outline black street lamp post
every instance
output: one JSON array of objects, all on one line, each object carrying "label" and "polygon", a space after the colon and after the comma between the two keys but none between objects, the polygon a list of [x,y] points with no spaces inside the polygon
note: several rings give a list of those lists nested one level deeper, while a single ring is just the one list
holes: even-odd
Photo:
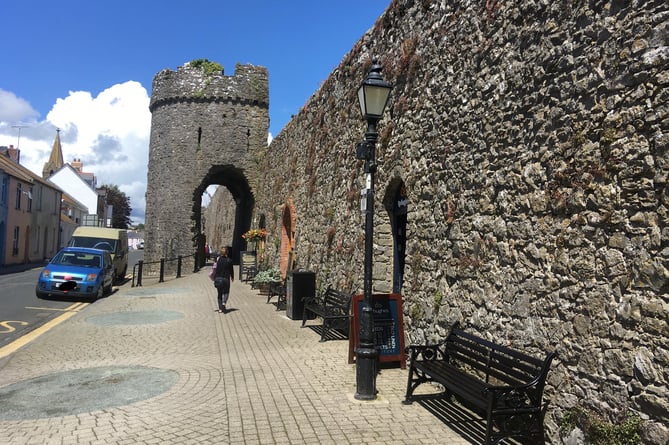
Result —
[{"label": "black street lamp post", "polygon": [[360,318],[360,344],[356,351],[356,379],[357,389],[354,397],[359,400],[374,400],[376,396],[376,377],[378,357],[378,351],[375,345],[373,332],[372,281],[373,233],[374,199],[374,175],[377,167],[375,156],[375,145],[378,138],[377,124],[383,115],[392,87],[389,83],[384,81],[381,75],[382,66],[373,58],[372,66],[366,78],[358,90],[358,95],[362,116],[367,122],[367,128],[364,141],[357,144],[356,151],[357,158],[365,161],[364,168],[365,176],[365,188],[362,193],[361,206],[365,214],[365,245],[363,306]]}]

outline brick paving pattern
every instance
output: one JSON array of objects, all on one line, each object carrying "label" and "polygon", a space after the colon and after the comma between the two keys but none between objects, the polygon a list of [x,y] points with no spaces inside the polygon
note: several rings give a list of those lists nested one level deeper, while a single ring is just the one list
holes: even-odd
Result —
[{"label": "brick paving pattern", "polygon": [[[16,383],[62,371],[111,366],[141,366],[171,370],[179,374],[176,383],[163,394],[127,405],[108,407],[96,411],[46,418],[32,418],[28,412],[22,420],[0,420],[0,443],[15,444],[419,444],[446,443],[454,445],[471,443],[418,403],[409,406],[401,405],[408,371],[397,368],[382,369],[377,381],[379,400],[372,402],[359,402],[352,397],[355,390],[355,366],[348,364],[348,341],[337,340],[321,343],[315,328],[300,328],[300,321],[289,319],[246,283],[233,282],[227,315],[216,313],[215,290],[204,269],[198,273],[164,283],[136,288],[126,284],[110,296],[95,303],[18,351],[0,365],[0,390]],[[118,314],[135,316],[126,317],[127,323],[119,322]],[[105,324],[105,316],[118,321]],[[159,316],[177,312],[184,316]],[[137,322],[144,315],[146,322]]]}]

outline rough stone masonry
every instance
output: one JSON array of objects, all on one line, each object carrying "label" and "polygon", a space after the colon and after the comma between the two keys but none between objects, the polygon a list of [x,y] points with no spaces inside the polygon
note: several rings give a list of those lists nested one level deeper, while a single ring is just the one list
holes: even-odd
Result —
[{"label": "rough stone masonry", "polygon": [[644,418],[642,443],[665,444],[669,441],[669,194],[669,5],[666,1],[534,0],[394,0],[368,33],[362,37],[288,125],[267,148],[259,168],[255,215],[265,215],[269,233],[265,255],[266,264],[278,264],[286,209],[293,213],[292,241],[299,267],[317,271],[319,284],[359,291],[362,287],[363,221],[359,208],[363,177],[361,161],[355,160],[355,143],[362,140],[365,127],[358,110],[356,91],[376,54],[384,66],[383,76],[394,84],[390,103],[379,128],[374,267],[374,289],[387,292],[392,286],[393,258],[387,198],[402,185],[409,202],[403,288],[405,329],[410,342],[432,342],[442,338],[455,321],[493,340],[531,352],[554,350],[560,355],[550,372],[546,398],[551,402],[545,423],[554,442],[566,410],[578,405],[615,423],[631,412]]},{"label": "rough stone masonry", "polygon": [[[232,190],[222,199],[253,206],[252,224],[267,223],[268,237],[262,258],[264,265],[285,265],[285,254],[292,248],[298,267],[316,271],[319,285],[361,292],[364,242],[363,220],[359,207],[363,181],[362,162],[355,159],[355,144],[362,139],[365,128],[359,114],[356,91],[376,54],[384,66],[383,76],[395,85],[379,132],[374,257],[374,289],[381,292],[391,291],[399,263],[392,252],[398,241],[390,216],[393,198],[401,189],[408,202],[402,293],[407,342],[433,342],[443,338],[455,321],[492,340],[531,352],[555,351],[560,355],[550,371],[546,399],[551,401],[545,422],[552,442],[579,443],[579,434],[558,431],[566,412],[576,405],[616,423],[632,412],[643,417],[642,444],[669,443],[669,190],[669,4],[664,0],[395,0],[268,147],[262,149],[267,132],[267,77],[262,68],[238,67],[239,79],[204,78],[198,71],[160,72],[154,82],[152,137],[147,196],[147,229],[155,234],[145,254],[159,257],[192,251],[192,236],[200,231],[199,197],[208,184],[220,183]],[[239,211],[232,221],[215,221],[240,238]],[[208,156],[221,151],[216,163],[230,168],[214,172]],[[193,203],[193,208],[179,206],[183,192]],[[197,129],[202,127],[203,143],[199,143]]]}]

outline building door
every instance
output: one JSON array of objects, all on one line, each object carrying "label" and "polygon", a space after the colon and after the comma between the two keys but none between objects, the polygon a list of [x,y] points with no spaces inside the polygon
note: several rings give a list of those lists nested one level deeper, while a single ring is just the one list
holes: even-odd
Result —
[{"label": "building door", "polygon": [[23,262],[25,263],[29,263],[30,261],[30,226],[28,226],[25,231],[24,244],[24,255]]},{"label": "building door", "polygon": [[50,255],[46,254],[48,253],[48,227],[45,227],[44,230],[43,242],[42,259],[44,259],[48,257]]},{"label": "building door", "polygon": [[390,217],[393,237],[393,293],[401,293],[404,278],[404,274],[406,250],[406,233],[408,206],[408,200],[405,186],[403,182],[397,188],[393,202],[393,206]]},{"label": "building door", "polygon": [[6,226],[5,221],[0,221],[0,266],[3,266],[5,264],[5,260],[6,256],[5,254]]},{"label": "building door", "polygon": [[285,278],[287,273],[293,269],[295,258],[294,246],[295,224],[295,215],[292,201],[289,201],[284,208],[282,218],[280,254],[280,269],[281,277]]}]

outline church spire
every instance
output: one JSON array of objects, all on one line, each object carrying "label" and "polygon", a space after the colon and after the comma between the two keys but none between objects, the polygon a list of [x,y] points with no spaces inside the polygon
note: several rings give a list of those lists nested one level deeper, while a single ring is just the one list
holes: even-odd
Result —
[{"label": "church spire", "polygon": [[60,138],[60,129],[57,129],[57,133],[53,145],[51,154],[49,160],[44,164],[42,176],[45,179],[49,177],[58,170],[64,165],[63,158],[62,148]]}]

